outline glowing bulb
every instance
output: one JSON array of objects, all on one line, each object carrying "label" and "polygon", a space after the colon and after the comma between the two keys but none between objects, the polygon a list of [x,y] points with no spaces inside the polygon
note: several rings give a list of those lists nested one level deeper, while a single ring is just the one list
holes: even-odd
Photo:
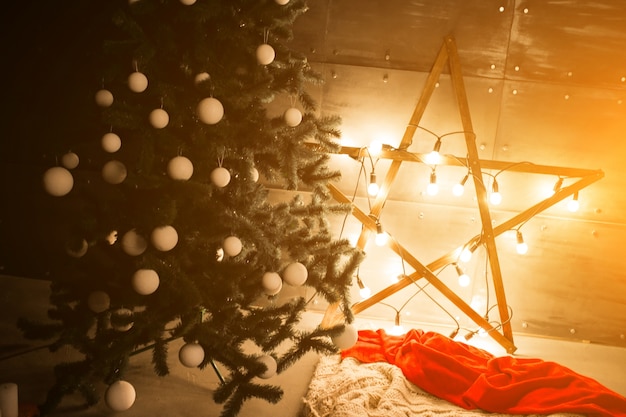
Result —
[{"label": "glowing bulb", "polygon": [[455,268],[458,275],[458,281],[460,286],[462,287],[466,287],[470,284],[471,278],[457,265],[455,265]]},{"label": "glowing bulb", "polygon": [[573,199],[569,201],[567,205],[568,209],[570,212],[574,212],[578,211],[580,204],[579,206],[578,196],[578,192],[576,192],[573,197]]},{"label": "glowing bulb", "polygon": [[572,212],[576,212],[578,211],[580,206],[578,200],[570,200],[567,205],[569,211]]},{"label": "glowing bulb", "polygon": [[428,185],[426,190],[428,195],[433,196],[437,194],[438,192],[438,186],[436,180],[436,175],[434,171],[430,173],[430,181]]},{"label": "glowing bulb", "polygon": [[377,233],[377,234],[375,238],[375,242],[377,246],[385,246],[388,240],[388,235],[384,232]]},{"label": "glowing bulb", "polygon": [[370,182],[368,186],[368,194],[373,197],[377,195],[379,191],[379,187],[376,181],[376,175],[373,171],[370,175]]},{"label": "glowing bulb", "polygon": [[502,201],[502,197],[500,193],[499,194],[498,184],[494,177],[492,187],[492,191],[490,195],[490,200],[491,204],[495,205],[499,205]]},{"label": "glowing bulb", "polygon": [[516,236],[516,242],[517,240],[516,249],[517,253],[521,255],[526,254],[528,250],[528,245],[525,243],[521,232],[518,229]]},{"label": "glowing bulb", "polygon": [[460,275],[458,279],[459,286],[464,287],[468,287],[471,281],[471,279],[468,274],[463,273],[465,274]]},{"label": "glowing bulb", "polygon": [[359,294],[362,299],[366,299],[370,297],[371,295],[371,290],[370,288],[365,286],[366,287],[360,288],[359,293]]},{"label": "glowing bulb", "polygon": [[388,240],[388,234],[383,231],[382,227],[379,222],[377,225],[377,233],[375,238],[375,242],[377,246],[385,246]]},{"label": "glowing bulb", "polygon": [[441,161],[440,149],[441,147],[441,139],[438,139],[435,144],[433,150],[425,156],[425,162],[428,164],[432,165],[436,165],[440,163]]},{"label": "glowing bulb", "polygon": [[454,185],[452,191],[454,196],[461,197],[464,193],[464,186],[469,177],[469,174],[466,174],[464,178],[458,183]]},{"label": "glowing bulb", "polygon": [[368,148],[370,155],[375,156],[379,156],[382,151],[383,143],[377,140],[375,140],[371,142],[369,147]]},{"label": "glowing bulb", "polygon": [[441,156],[439,152],[434,150],[433,150],[425,156],[425,162],[428,164],[432,165],[436,165],[440,163],[441,161]]},{"label": "glowing bulb", "polygon": [[502,197],[500,193],[496,191],[497,192],[492,192],[490,195],[490,203],[494,205],[499,205],[502,201]]},{"label": "glowing bulb", "polygon": [[459,259],[464,262],[468,262],[470,261],[472,257],[472,253],[470,249],[466,247],[467,248],[463,248]]}]

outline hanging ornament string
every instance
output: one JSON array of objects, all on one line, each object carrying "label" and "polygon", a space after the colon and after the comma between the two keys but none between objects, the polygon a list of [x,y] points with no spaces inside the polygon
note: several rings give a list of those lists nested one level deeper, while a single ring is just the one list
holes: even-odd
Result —
[{"label": "hanging ornament string", "polygon": [[225,147],[222,147],[221,151],[218,156],[217,161],[218,159],[218,166],[221,167],[222,167],[225,156]]},{"label": "hanging ornament string", "polygon": [[269,39],[269,29],[265,28],[263,34],[263,43],[267,44]]}]

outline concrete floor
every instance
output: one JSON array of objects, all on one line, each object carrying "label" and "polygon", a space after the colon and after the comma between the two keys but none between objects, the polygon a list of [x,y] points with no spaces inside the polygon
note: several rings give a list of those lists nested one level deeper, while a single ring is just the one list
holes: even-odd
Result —
[{"label": "concrete floor", "polygon": [[[56,361],[69,359],[72,355],[68,349],[51,354],[45,349],[35,350],[25,354],[14,355],[39,345],[23,338],[15,325],[16,317],[45,318],[49,291],[46,283],[42,281],[4,276],[0,276],[0,330],[3,336],[0,345],[0,383],[13,382],[18,384],[20,403],[37,404],[44,400],[47,389],[53,381],[52,366]],[[212,369],[198,370],[183,367],[175,356],[179,346],[174,342],[170,347],[171,362],[171,374],[166,377],[157,377],[152,370],[149,352],[134,356],[126,379],[134,385],[138,396],[133,407],[123,413],[124,417],[142,417],[152,415],[174,417],[211,417],[220,415],[221,407],[212,400],[212,394],[218,383],[218,378]],[[626,395],[626,349],[599,345],[516,336],[517,356],[540,358],[557,362],[596,380],[622,395]],[[319,358],[311,353],[280,375],[266,381],[281,386],[286,394],[277,405],[254,399],[247,401],[240,415],[244,417],[294,417],[298,415],[312,375]],[[80,397],[66,399],[53,416],[101,417],[119,414],[112,411],[102,402],[88,409],[80,407]],[[504,350],[488,338],[475,337],[469,342],[498,355],[505,354]],[[377,329],[389,325],[374,318],[359,317],[356,324],[360,328]],[[321,313],[311,312],[304,316],[303,326],[315,326],[321,319]],[[446,335],[450,329],[440,329]]]}]

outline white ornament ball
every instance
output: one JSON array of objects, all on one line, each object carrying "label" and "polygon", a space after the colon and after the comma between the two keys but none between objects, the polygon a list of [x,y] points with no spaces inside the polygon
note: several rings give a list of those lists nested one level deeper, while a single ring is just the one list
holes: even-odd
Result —
[{"label": "white ornament ball", "polygon": [[106,292],[102,291],[94,291],[89,294],[87,301],[87,304],[90,310],[97,314],[101,313],[109,309],[110,305],[110,297]]},{"label": "white ornament ball", "polygon": [[265,379],[271,378],[276,375],[277,369],[277,362],[272,356],[268,355],[264,355],[259,358],[259,362],[263,363],[267,369],[258,377]]},{"label": "white ornament ball", "polygon": [[82,239],[80,248],[79,248],[75,250],[69,247],[66,247],[66,250],[67,254],[75,258],[79,258],[85,255],[87,252],[89,246],[87,241],[84,239]]},{"label": "white ornament ball", "polygon": [[43,178],[43,184],[44,188],[50,195],[58,197],[64,196],[72,190],[74,182],[73,177],[69,170],[63,167],[52,167],[45,171]]},{"label": "white ornament ball", "polygon": [[195,0],[180,0],[180,1],[183,5],[187,5],[188,6],[192,5],[197,1]]},{"label": "white ornament ball", "polygon": [[[126,308],[119,308],[112,312],[112,316],[124,317],[132,317],[133,313],[130,309]],[[113,329],[117,331],[124,332],[128,331],[133,327],[134,323],[131,321],[124,324],[118,324],[112,325]]]},{"label": "white ornament ball", "polygon": [[178,156],[171,159],[168,163],[167,168],[167,172],[169,177],[174,180],[187,180],[192,177],[193,171],[193,165],[191,161],[187,158],[183,156]]},{"label": "white ornament ball", "polygon": [[282,290],[283,282],[279,274],[275,272],[265,272],[262,278],[262,285],[266,294],[270,296],[276,295]]},{"label": "white ornament ball", "polygon": [[114,411],[125,411],[132,407],[136,398],[136,392],[132,384],[126,381],[120,380],[110,384],[105,393],[105,402],[108,407]]},{"label": "white ornament ball", "polygon": [[113,153],[117,152],[121,147],[121,138],[115,133],[111,132],[104,134],[101,140],[101,146],[106,152]]},{"label": "white ornament ball", "polygon": [[139,235],[135,229],[132,229],[125,233],[121,240],[121,246],[123,251],[127,254],[131,256],[138,256],[145,252],[148,245],[147,241],[143,236]]},{"label": "white ornament ball", "polygon": [[149,121],[152,126],[157,129],[163,129],[168,125],[169,121],[169,114],[164,110],[160,108],[151,111],[149,115]]},{"label": "white ornament ball", "polygon": [[275,57],[275,50],[271,45],[267,44],[260,44],[256,50],[256,54],[257,62],[262,65],[269,65],[274,61]]},{"label": "white ornament ball", "polygon": [[358,339],[358,332],[355,326],[351,324],[346,324],[344,330],[340,334],[336,336],[331,338],[333,343],[341,350],[345,350],[350,348],[354,346]]},{"label": "white ornament ball", "polygon": [[275,0],[275,2],[279,5],[286,5],[291,0]]},{"label": "white ornament ball", "polygon": [[132,288],[140,295],[149,295],[155,292],[159,288],[160,280],[158,274],[155,270],[151,269],[138,269],[133,275],[131,281]]},{"label": "white ornament ball", "polygon": [[165,226],[161,226],[154,229],[151,234],[151,242],[154,247],[158,250],[164,252],[168,251],[174,248],[178,242],[178,234],[175,228],[169,224]]},{"label": "white ornament ball", "polygon": [[186,343],[179,349],[179,359],[181,363],[186,367],[193,368],[199,366],[203,361],[205,357],[205,352],[201,345],[197,343]]},{"label": "white ornament ball", "polygon": [[131,91],[138,93],[145,91],[148,85],[148,78],[142,73],[137,71],[130,74],[128,78],[128,85]]},{"label": "white ornament ball", "polygon": [[69,152],[67,153],[66,153],[62,156],[61,161],[62,165],[69,170],[76,168],[79,164],[79,158],[77,154],[73,152]]},{"label": "white ornament ball", "polygon": [[94,98],[97,105],[104,108],[110,107],[113,103],[114,99],[113,95],[109,90],[105,89],[101,89],[96,92],[96,93]]},{"label": "white ornament ball", "polygon": [[259,174],[258,170],[254,167],[253,166],[250,172],[250,175],[253,182],[257,182],[259,179]]},{"label": "white ornament ball", "polygon": [[301,111],[296,108],[293,107],[286,110],[283,116],[284,120],[287,125],[291,127],[295,127],[299,125],[301,122],[303,118]]},{"label": "white ornament ball", "polygon": [[213,184],[218,187],[222,188],[229,184],[231,177],[230,172],[225,168],[221,167],[217,167],[211,172],[210,177]]},{"label": "white ornament ball", "polygon": [[194,79],[195,84],[198,85],[206,81],[210,80],[210,75],[206,72],[201,72],[196,75]]},{"label": "white ornament ball", "polygon": [[241,241],[238,237],[234,236],[227,236],[224,240],[222,245],[224,252],[227,256],[234,257],[241,253],[243,246]]},{"label": "white ornament ball", "polygon": [[221,102],[213,97],[209,97],[202,100],[198,103],[196,111],[198,117],[203,123],[211,125],[218,123],[222,119],[224,115],[224,108]]},{"label": "white ornament ball", "polygon": [[284,281],[293,286],[299,286],[303,285],[306,281],[308,277],[308,270],[301,262],[295,262],[288,265],[283,272]]},{"label": "white ornament ball", "polygon": [[122,183],[126,178],[127,174],[127,170],[124,164],[117,160],[108,161],[103,167],[102,172],[103,179],[107,182],[114,185]]}]

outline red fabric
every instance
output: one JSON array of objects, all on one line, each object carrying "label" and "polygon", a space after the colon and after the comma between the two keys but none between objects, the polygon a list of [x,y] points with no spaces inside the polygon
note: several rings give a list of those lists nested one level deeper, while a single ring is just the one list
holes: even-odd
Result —
[{"label": "red fabric", "polygon": [[384,330],[372,331],[359,331],[359,338],[355,346],[342,352],[342,357],[353,357],[362,362],[388,362],[401,368],[406,378],[427,392],[467,409],[480,409],[491,412],[522,414],[577,413],[600,417],[626,417],[626,398],[610,390],[591,378],[583,376],[559,364],[538,359],[519,358],[508,356],[496,357],[481,349],[456,341],[437,333],[412,330],[402,336],[387,335]]}]

